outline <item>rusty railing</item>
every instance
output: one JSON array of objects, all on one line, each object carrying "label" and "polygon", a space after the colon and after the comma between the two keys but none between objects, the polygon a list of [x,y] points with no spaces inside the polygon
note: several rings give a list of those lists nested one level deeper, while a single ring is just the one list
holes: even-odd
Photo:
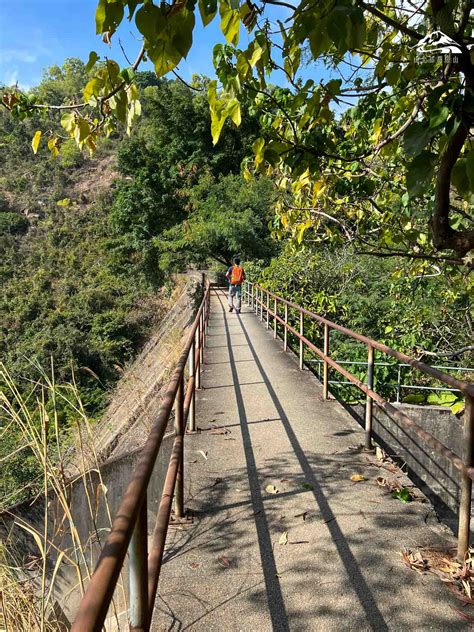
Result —
[{"label": "rusty railing", "polygon": [[[204,282],[204,296],[192,326],[186,343],[163,399],[157,416],[112,523],[111,531],[105,543],[88,587],[82,599],[72,628],[73,632],[98,632],[102,629],[127,552],[129,553],[129,608],[130,630],[149,631],[157,589],[166,537],[169,524],[173,499],[175,517],[180,518],[184,515],[183,492],[184,473],[183,456],[183,445],[187,423],[190,431],[195,429],[195,390],[200,387],[200,373],[207,330],[210,306],[210,286],[207,278]],[[173,408],[175,412],[175,437],[149,551],[147,532],[147,489]]]},{"label": "rusty railing", "polygon": [[[458,548],[458,558],[463,560],[469,547],[472,483],[474,475],[474,383],[459,380],[428,365],[412,358],[381,343],[328,320],[267,290],[260,285],[246,281],[243,294],[246,301],[255,312],[262,322],[266,320],[266,328],[270,329],[270,319],[273,318],[274,338],[277,338],[277,326],[279,322],[283,327],[283,343],[285,352],[288,348],[288,332],[292,333],[299,341],[299,368],[304,369],[304,347],[308,348],[323,360],[323,398],[328,399],[329,381],[329,367],[333,368],[366,394],[365,427],[365,444],[367,449],[372,449],[372,438],[373,406],[374,402],[389,415],[418,436],[433,450],[447,459],[461,472],[461,495],[459,509]],[[374,370],[375,350],[388,355],[460,391],[465,397],[464,430],[464,454],[460,456],[453,452],[432,435],[423,429],[408,416],[374,391]],[[337,330],[345,335],[366,345],[367,349],[367,382],[363,382],[330,357],[330,330]],[[323,351],[305,337],[305,318],[319,323],[323,328]],[[290,308],[298,314],[299,325],[298,330],[289,323],[289,312]],[[283,314],[279,313],[279,305],[283,306]],[[273,301],[273,310],[269,305]]]}]

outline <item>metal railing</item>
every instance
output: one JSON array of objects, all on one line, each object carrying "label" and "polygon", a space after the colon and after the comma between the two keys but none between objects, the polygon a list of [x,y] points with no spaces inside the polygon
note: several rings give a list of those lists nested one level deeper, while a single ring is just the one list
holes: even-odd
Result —
[{"label": "metal railing", "polygon": [[[204,296],[192,326],[186,343],[162,401],[159,411],[114,518],[110,533],[105,543],[88,587],[82,599],[72,627],[73,632],[101,632],[128,550],[129,556],[129,606],[130,630],[149,631],[157,589],[166,537],[170,520],[173,497],[175,501],[174,510],[176,518],[184,516],[183,489],[184,471],[183,448],[186,426],[191,430],[195,430],[195,390],[200,387],[200,370],[202,362],[210,309],[210,281],[204,280]],[[175,437],[149,551],[148,546],[147,513],[147,489],[174,406]]]},{"label": "metal railing", "polygon": [[[278,323],[283,326],[283,342],[284,350],[288,350],[288,331],[299,340],[299,369],[304,369],[304,350],[305,346],[323,360],[323,399],[328,400],[329,382],[329,367],[337,371],[366,395],[365,426],[365,444],[368,449],[372,448],[373,403],[375,403],[391,417],[395,419],[422,439],[430,448],[450,461],[461,472],[461,494],[459,510],[458,545],[458,558],[463,560],[469,547],[471,508],[472,480],[474,476],[474,384],[460,380],[420,361],[414,359],[379,342],[350,330],[287,300],[267,290],[260,285],[245,281],[243,294],[245,299],[262,321],[266,320],[266,328],[270,328],[270,319],[273,319],[274,339],[278,334]],[[411,367],[461,392],[465,397],[464,430],[464,454],[459,456],[422,428],[407,415],[374,391],[374,364],[376,351],[386,354]],[[330,357],[330,330],[335,330],[366,345],[367,349],[367,377],[365,383]],[[305,318],[320,324],[323,329],[323,351],[305,337]],[[297,313],[298,330],[292,326],[289,321],[289,309]]]},{"label": "metal railing", "polygon": [[[384,382],[384,388],[395,390],[396,394],[395,403],[401,403],[401,390],[418,391],[431,391],[453,393],[460,393],[460,389],[440,386],[430,386],[414,384],[406,384],[402,383],[402,369],[407,368],[411,368],[410,364],[402,363],[374,362],[374,372],[379,367],[385,367],[397,370],[397,382]],[[447,366],[431,365],[433,369],[454,371],[464,373],[470,373],[474,372],[474,368],[454,366]],[[340,365],[368,367],[367,362],[357,361],[351,361],[335,360]],[[337,380],[329,380],[329,385],[340,386],[352,386],[352,382]],[[320,367],[325,363],[321,360],[310,360],[309,363],[317,365],[317,369],[318,379],[322,378]]]}]

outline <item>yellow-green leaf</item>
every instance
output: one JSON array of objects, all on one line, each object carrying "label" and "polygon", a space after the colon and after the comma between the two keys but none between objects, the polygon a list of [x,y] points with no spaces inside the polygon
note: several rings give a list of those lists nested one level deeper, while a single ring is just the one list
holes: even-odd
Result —
[{"label": "yellow-green leaf", "polygon": [[32,140],[32,147],[34,154],[36,154],[38,150],[39,145],[41,138],[42,132],[37,130]]},{"label": "yellow-green leaf", "polygon": [[74,132],[75,124],[75,114],[71,112],[67,113],[65,113],[61,118],[61,125],[65,130],[71,134]]},{"label": "yellow-green leaf", "polygon": [[239,37],[240,23],[240,17],[239,10],[233,10],[225,0],[221,0],[220,7],[221,22],[220,27],[229,44],[237,45]]},{"label": "yellow-green leaf", "polygon": [[52,155],[52,157],[56,157],[59,154],[58,143],[59,140],[58,137],[51,137],[48,141],[48,148],[50,151]]}]

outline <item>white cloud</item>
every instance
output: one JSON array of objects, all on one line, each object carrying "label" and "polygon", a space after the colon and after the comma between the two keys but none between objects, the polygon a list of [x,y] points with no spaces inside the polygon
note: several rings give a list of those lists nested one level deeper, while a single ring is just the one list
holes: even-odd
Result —
[{"label": "white cloud", "polygon": [[24,50],[7,49],[5,50],[0,50],[0,64],[5,64],[13,62],[28,63],[35,63],[39,57],[37,55],[28,51]]},{"label": "white cloud", "polygon": [[9,87],[14,85],[17,83],[18,79],[18,70],[16,69],[12,69],[14,70],[7,71],[3,76],[2,84]]}]

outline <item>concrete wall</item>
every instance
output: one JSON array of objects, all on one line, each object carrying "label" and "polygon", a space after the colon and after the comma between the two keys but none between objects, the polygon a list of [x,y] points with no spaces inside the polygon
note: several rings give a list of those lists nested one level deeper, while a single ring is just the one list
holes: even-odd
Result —
[{"label": "concrete wall", "polygon": [[[132,474],[141,451],[137,451],[101,465],[99,469],[88,472],[86,476],[75,481],[69,486],[72,521],[66,516],[59,502],[51,495],[48,504],[48,536],[53,544],[48,555],[48,577],[50,581],[60,550],[68,556],[63,558],[54,582],[53,599],[56,615],[62,623],[61,629],[68,630],[76,612],[81,595],[77,570],[66,558],[78,560],[84,582],[87,587],[87,567],[92,571],[110,529],[109,513],[113,517],[118,508],[121,497]],[[18,522],[23,521],[43,532],[45,509],[44,497],[39,497],[33,504],[26,502],[11,508],[9,512],[0,515],[0,538],[8,540],[10,549],[14,548],[18,562],[23,565],[38,555],[38,548],[32,535],[19,526]],[[175,434],[169,432],[164,438],[148,489],[148,533],[152,533]],[[126,566],[121,582],[125,589],[117,589],[114,596],[114,604],[109,613],[111,619],[107,630],[116,629],[114,614],[118,615],[124,624],[126,619],[127,571]],[[82,552],[73,546],[72,528],[76,529],[82,548]],[[101,480],[107,491],[104,495]]]},{"label": "concrete wall", "polygon": [[[407,464],[409,475],[435,505],[440,516],[452,526],[456,518],[460,495],[460,473],[447,459],[437,454],[412,432],[403,428],[399,422],[390,418],[374,403],[374,431],[376,440],[383,445],[389,455],[396,456]],[[458,455],[462,456],[463,438],[462,421],[452,414],[449,408],[437,406],[419,406],[401,404],[396,405],[418,424]],[[360,424],[364,425],[365,407],[361,404],[353,405],[343,404]]]}]

